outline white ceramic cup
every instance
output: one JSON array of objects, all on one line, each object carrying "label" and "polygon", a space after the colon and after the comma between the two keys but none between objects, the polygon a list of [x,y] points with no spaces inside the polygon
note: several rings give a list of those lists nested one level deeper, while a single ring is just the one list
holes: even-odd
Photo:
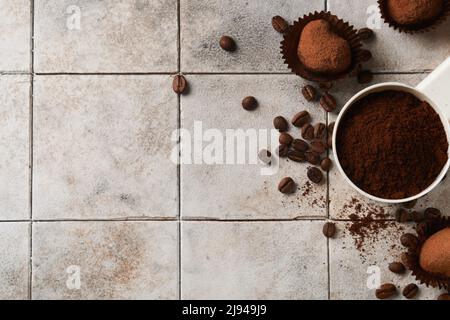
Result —
[{"label": "white ceramic cup", "polygon": [[407,92],[412,94],[421,100],[429,103],[439,115],[447,135],[447,139],[450,143],[450,55],[446,60],[415,88],[401,83],[391,82],[382,83],[371,86],[359,92],[350,99],[341,110],[335,123],[335,127],[333,135],[333,152],[336,166],[347,182],[356,190],[363,195],[374,200],[386,203],[403,203],[417,199],[432,191],[440,182],[448,171],[450,164],[450,145],[448,152],[449,158],[442,170],[434,182],[424,190],[418,194],[408,198],[400,199],[383,199],[367,193],[354,184],[348,177],[341,166],[337,155],[336,142],[336,134],[339,129],[339,125],[345,114],[354,103],[364,97],[372,93],[388,90],[394,90]]}]

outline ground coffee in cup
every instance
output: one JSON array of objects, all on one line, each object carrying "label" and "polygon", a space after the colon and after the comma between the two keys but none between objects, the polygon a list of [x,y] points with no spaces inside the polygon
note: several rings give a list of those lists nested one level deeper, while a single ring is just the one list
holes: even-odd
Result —
[{"label": "ground coffee in cup", "polygon": [[448,158],[448,143],[445,130],[439,116],[429,104],[406,92],[389,90],[381,92],[372,93],[356,102],[345,114],[338,129],[336,140],[337,154],[342,168],[346,174],[359,188],[372,195],[386,199],[401,199],[416,195],[432,184],[445,166]]}]

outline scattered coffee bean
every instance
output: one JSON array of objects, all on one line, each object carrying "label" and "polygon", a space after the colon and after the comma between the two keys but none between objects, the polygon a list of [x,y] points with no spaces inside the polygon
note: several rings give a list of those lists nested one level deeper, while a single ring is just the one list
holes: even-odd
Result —
[{"label": "scattered coffee bean", "polygon": [[330,170],[332,166],[332,162],[330,158],[326,157],[327,158],[322,159],[320,165],[322,170],[326,172]]},{"label": "scattered coffee bean", "polygon": [[337,104],[335,99],[331,94],[327,93],[326,93],[321,97],[320,102],[320,104],[325,111],[330,112],[334,111],[336,108]]},{"label": "scattered coffee bean", "polygon": [[225,35],[221,37],[219,43],[220,46],[223,50],[231,52],[236,50],[236,44],[234,40],[230,37]]},{"label": "scattered coffee bean", "polygon": [[401,208],[397,210],[396,215],[396,221],[402,223],[408,222],[411,221],[411,216],[407,210],[403,208]]},{"label": "scattered coffee bean", "polygon": [[401,244],[406,247],[409,248],[416,248],[419,242],[418,238],[414,235],[410,233],[404,233],[400,238]]},{"label": "scattered coffee bean", "polygon": [[305,152],[309,149],[309,146],[307,142],[301,139],[294,139],[292,143],[292,148],[296,150],[296,151]]},{"label": "scattered coffee bean", "polygon": [[308,140],[313,140],[314,138],[314,127],[310,124],[306,124],[301,127],[301,135],[303,139]]},{"label": "scattered coffee bean", "polygon": [[360,57],[361,61],[365,62],[369,61],[372,57],[372,55],[371,51],[367,50],[362,50],[361,53]]},{"label": "scattered coffee bean", "polygon": [[406,269],[404,265],[400,262],[391,262],[388,267],[390,271],[397,274],[401,274],[405,273]]},{"label": "scattered coffee bean", "polygon": [[321,140],[315,140],[311,142],[310,147],[311,150],[319,154],[323,154],[327,149],[327,145]]},{"label": "scattered coffee bean", "polygon": [[323,233],[325,237],[330,238],[334,237],[334,236],[336,232],[336,228],[335,224],[331,222],[328,222],[324,224],[323,229]]},{"label": "scattered coffee bean", "polygon": [[283,158],[287,156],[289,150],[289,146],[284,144],[280,144],[277,151],[279,157]]},{"label": "scattered coffee bean", "polygon": [[302,93],[304,97],[307,101],[312,101],[316,99],[317,93],[316,95],[316,90],[313,86],[309,85],[303,86]]},{"label": "scattered coffee bean", "polygon": [[357,33],[361,40],[368,40],[372,38],[374,34],[373,30],[369,28],[360,28]]},{"label": "scattered coffee bean", "polygon": [[440,295],[437,298],[437,300],[444,301],[450,301],[450,294],[448,293],[444,293]]},{"label": "scattered coffee bean", "polygon": [[404,288],[402,292],[403,296],[407,298],[407,299],[411,299],[415,297],[417,294],[419,290],[418,286],[416,284],[412,283],[410,283]]},{"label": "scattered coffee bean", "polygon": [[382,284],[378,289],[377,288],[375,294],[378,299],[385,299],[389,298],[393,296],[397,293],[397,289],[396,286],[390,283],[384,283],[386,284]]},{"label": "scattered coffee bean", "polygon": [[292,118],[292,124],[295,126],[300,128],[301,127],[310,121],[310,116],[308,112],[306,111],[302,111],[298,113]]},{"label": "scattered coffee bean", "polygon": [[324,91],[324,92],[328,92],[333,86],[333,83],[331,82],[323,82],[319,83],[319,85],[320,89]]},{"label": "scattered coffee bean", "polygon": [[287,155],[288,159],[289,159],[295,162],[304,162],[306,159],[305,153],[300,151],[294,150],[289,150]]},{"label": "scattered coffee bean", "polygon": [[366,84],[371,82],[373,79],[373,75],[371,71],[369,70],[363,70],[359,72],[357,76],[358,83],[362,84]]},{"label": "scattered coffee bean", "polygon": [[264,149],[259,152],[258,156],[261,162],[267,165],[270,165],[271,163],[271,158],[272,156],[270,151],[265,149]]},{"label": "scattered coffee bean", "polygon": [[172,82],[173,87],[173,91],[178,94],[181,94],[186,90],[187,86],[187,82],[184,76],[182,75],[176,75],[173,80],[173,84]]},{"label": "scattered coffee bean", "polygon": [[242,101],[242,106],[245,110],[250,111],[256,109],[258,105],[258,103],[255,97],[251,96],[247,96],[249,97],[245,97]]},{"label": "scattered coffee bean", "polygon": [[413,221],[418,223],[424,220],[424,214],[421,212],[416,211],[412,211],[411,214],[411,216]]},{"label": "scattered coffee bean", "polygon": [[283,144],[289,146],[290,146],[293,141],[293,139],[291,135],[285,132],[284,132],[280,134],[279,139],[279,143],[283,145]]},{"label": "scattered coffee bean", "polygon": [[288,123],[286,119],[285,118],[281,116],[278,116],[274,118],[273,123],[275,129],[279,130],[279,132],[283,132],[287,131],[288,127]]},{"label": "scattered coffee bean", "polygon": [[427,230],[427,228],[428,228],[426,223],[425,222],[421,222],[417,224],[415,229],[418,234],[426,234]]},{"label": "scattered coffee bean", "polygon": [[317,168],[316,167],[312,167],[308,169],[307,173],[307,177],[314,183],[319,184],[323,179],[323,175],[321,171]]},{"label": "scattered coffee bean", "polygon": [[326,138],[327,134],[327,128],[325,124],[323,123],[317,123],[314,127],[314,135],[316,139],[320,139],[322,140]]},{"label": "scattered coffee bean", "polygon": [[415,263],[414,257],[407,253],[402,253],[401,256],[401,260],[404,265],[405,266],[410,269],[411,269],[412,265],[413,267]]},{"label": "scattered coffee bean", "polygon": [[427,208],[424,212],[424,218],[428,220],[437,218],[441,216],[441,213],[439,209],[433,208]]},{"label": "scattered coffee bean", "polygon": [[285,19],[280,16],[277,15],[272,18],[272,25],[275,30],[280,33],[284,33],[287,29],[289,26]]},{"label": "scattered coffee bean", "polygon": [[279,182],[278,189],[281,193],[288,194],[293,193],[296,189],[296,185],[292,178],[288,177],[285,177]]},{"label": "scattered coffee bean", "polygon": [[306,161],[313,165],[318,165],[320,162],[320,155],[313,151],[310,150],[305,153],[305,155]]},{"label": "scattered coffee bean", "polygon": [[418,200],[412,200],[410,201],[409,201],[403,204],[403,207],[409,209],[411,209],[416,205],[417,201]]}]

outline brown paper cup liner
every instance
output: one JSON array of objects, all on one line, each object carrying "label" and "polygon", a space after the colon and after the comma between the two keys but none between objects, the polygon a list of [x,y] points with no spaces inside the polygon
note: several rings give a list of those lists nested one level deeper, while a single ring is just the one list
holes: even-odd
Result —
[{"label": "brown paper cup liner", "polygon": [[450,289],[450,278],[448,278],[430,273],[422,269],[419,262],[419,256],[423,243],[433,234],[447,227],[450,227],[450,218],[446,217],[441,217],[428,220],[421,223],[424,228],[417,228],[417,232],[419,241],[419,245],[414,249],[409,249],[408,252],[403,255],[404,264],[412,271],[412,273],[421,284],[441,289]]},{"label": "brown paper cup liner", "polygon": [[444,22],[450,14],[450,0],[444,0],[443,9],[439,16],[429,21],[423,23],[412,25],[401,25],[394,21],[390,16],[388,12],[387,5],[387,0],[378,0],[379,7],[381,15],[384,21],[392,28],[400,32],[412,34],[417,33],[422,33],[427,32],[433,30],[440,24]]},{"label": "brown paper cup liner", "polygon": [[[329,82],[344,78],[348,76],[355,76],[359,66],[362,62],[362,45],[356,29],[347,22],[345,22],[329,12],[322,11],[318,12],[316,12],[305,15],[288,28],[284,34],[284,38],[281,44],[281,51],[285,64],[297,75],[305,79],[316,82]],[[352,53],[352,65],[344,72],[336,74],[324,74],[309,71],[301,62],[297,55],[297,50],[301,33],[304,28],[310,21],[321,19],[329,22],[333,31],[338,35],[348,41],[350,45]]]}]

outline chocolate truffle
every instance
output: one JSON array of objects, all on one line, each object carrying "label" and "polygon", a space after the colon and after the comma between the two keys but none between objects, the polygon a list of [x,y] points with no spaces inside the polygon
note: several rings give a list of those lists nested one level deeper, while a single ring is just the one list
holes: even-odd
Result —
[{"label": "chocolate truffle", "polygon": [[414,25],[424,23],[432,20],[438,16],[442,12],[443,8],[444,0],[387,0],[387,8],[389,16],[396,22],[401,25]]},{"label": "chocolate truffle", "polygon": [[337,74],[345,71],[350,67],[352,58],[351,49],[348,41],[342,38],[331,30],[330,24],[324,20],[320,19],[309,22],[304,28],[301,34],[297,52],[299,59],[306,68],[314,72],[326,74]]},{"label": "chocolate truffle", "polygon": [[450,278],[450,227],[448,227],[434,234],[426,240],[421,249],[419,262],[421,267],[426,271],[433,274]]}]

